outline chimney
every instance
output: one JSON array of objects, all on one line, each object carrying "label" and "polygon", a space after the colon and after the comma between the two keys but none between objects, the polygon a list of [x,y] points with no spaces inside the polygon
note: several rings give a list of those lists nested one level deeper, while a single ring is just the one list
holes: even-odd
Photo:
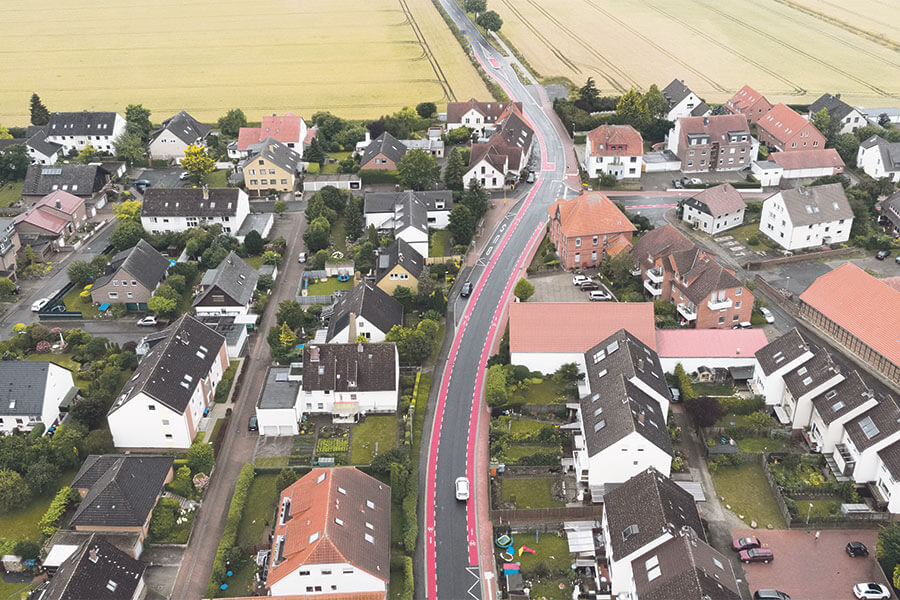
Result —
[{"label": "chimney", "polygon": [[642,425],[646,424],[645,423],[645,413],[643,409],[642,409],[640,413],[638,415],[638,422]]},{"label": "chimney", "polygon": [[709,119],[708,117],[704,117],[704,126],[708,126],[709,124]]},{"label": "chimney", "polygon": [[207,185],[203,185],[202,188],[202,196],[204,200],[208,200],[209,196],[209,189]]},{"label": "chimney", "polygon": [[97,563],[99,559],[99,555],[98,555],[96,547],[89,549],[89,560],[94,563]]},{"label": "chimney", "polygon": [[359,353],[363,353],[364,349],[364,345],[362,343],[358,343],[357,346],[357,352]]},{"label": "chimney", "polygon": [[57,209],[61,209],[61,201],[58,197],[55,202],[55,205]]}]

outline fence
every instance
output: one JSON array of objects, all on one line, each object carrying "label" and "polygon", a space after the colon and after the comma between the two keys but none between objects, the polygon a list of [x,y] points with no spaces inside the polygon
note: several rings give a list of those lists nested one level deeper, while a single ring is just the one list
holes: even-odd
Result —
[{"label": "fence", "polygon": [[558,528],[560,522],[570,520],[602,520],[603,504],[595,504],[593,505],[582,505],[569,507],[530,509],[493,509],[490,513],[490,517],[495,526],[540,523],[556,524],[553,527]]},{"label": "fence", "polygon": [[465,255],[449,255],[451,256],[433,257],[425,257],[425,264],[427,265],[440,264],[453,262],[457,262],[462,263]]},{"label": "fence", "polygon": [[748,270],[757,270],[766,268],[770,266],[824,258],[831,258],[848,254],[857,254],[864,253],[860,248],[840,248],[814,252],[799,253],[793,256],[788,256],[745,263],[744,268]]},{"label": "fence", "polygon": [[314,296],[298,296],[297,299],[298,303],[302,305],[313,305],[317,304],[324,305],[332,305],[332,295],[316,295]]}]

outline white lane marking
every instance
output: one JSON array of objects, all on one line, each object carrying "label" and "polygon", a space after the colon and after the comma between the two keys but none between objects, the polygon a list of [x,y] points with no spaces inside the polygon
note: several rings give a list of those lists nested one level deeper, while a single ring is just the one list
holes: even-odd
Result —
[{"label": "white lane marking", "polygon": [[466,571],[476,579],[468,589],[467,592],[470,596],[476,600],[481,600],[480,597],[473,593],[472,590],[480,585],[480,578],[477,571],[478,571],[479,567],[475,566],[466,567]]}]

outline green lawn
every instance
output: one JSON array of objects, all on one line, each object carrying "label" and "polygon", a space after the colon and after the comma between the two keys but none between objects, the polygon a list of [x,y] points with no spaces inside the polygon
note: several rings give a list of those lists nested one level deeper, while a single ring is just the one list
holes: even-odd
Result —
[{"label": "green lawn", "polygon": [[7,583],[1,580],[0,581],[0,600],[7,600],[18,599],[20,595],[28,591],[31,585],[27,583]]},{"label": "green lawn", "polygon": [[[732,229],[722,233],[722,235],[731,235],[744,246],[754,250],[763,251],[769,249],[761,242],[767,237],[759,231],[759,223],[751,223],[738,228]],[[749,243],[748,238],[755,235],[759,242],[754,245]]]},{"label": "green lawn", "polygon": [[397,439],[397,427],[398,416],[367,416],[364,421],[353,428],[351,436],[350,463],[356,465],[365,465],[370,464],[375,454],[377,443],[378,453],[386,452],[395,446]]},{"label": "green lawn", "polygon": [[345,259],[341,259],[336,262],[342,262],[346,259],[351,259],[347,255],[348,251],[347,249],[346,230],[344,217],[337,217],[331,227],[331,238],[334,249],[343,253]]},{"label": "green lawn", "polygon": [[236,546],[250,546],[265,543],[264,535],[266,520],[271,522],[280,492],[276,490],[276,484],[277,474],[261,474],[255,476],[251,484],[248,494],[247,499],[238,528]]},{"label": "green lawn", "polygon": [[548,476],[539,478],[502,478],[502,501],[514,501],[517,507],[521,509],[544,508],[563,507],[564,503],[554,498],[551,493],[551,480]]},{"label": "green lawn", "polygon": [[717,427],[742,426],[746,424],[748,415],[739,415],[729,414],[721,417],[716,421],[715,426]]},{"label": "green lawn", "polygon": [[170,543],[175,544],[186,544],[190,535],[191,528],[196,512],[188,514],[186,521],[181,526],[176,525],[177,528],[168,536],[162,539],[154,539],[152,543],[162,544],[166,544]]},{"label": "green lawn", "polygon": [[514,443],[509,445],[504,452],[507,459],[514,462],[521,458],[535,454],[551,454],[560,452],[560,446],[536,444],[518,444]]},{"label": "green lawn", "polygon": [[539,421],[526,419],[512,419],[506,418],[504,419],[508,424],[509,432],[514,435],[519,434],[535,434],[541,431],[547,424]]},{"label": "green lawn", "polygon": [[314,281],[310,281],[308,289],[308,295],[331,295],[336,290],[350,290],[353,286],[353,280],[351,279],[345,282],[338,281],[337,277],[330,277],[324,282],[318,280]]},{"label": "green lawn", "polygon": [[58,480],[58,485],[41,495],[33,498],[27,507],[16,511],[0,514],[0,534],[3,538],[12,539],[27,539],[39,541],[43,538],[38,525],[39,521],[46,511],[59,488],[70,483],[77,473],[77,469],[63,473]]},{"label": "green lawn", "polygon": [[339,163],[352,154],[351,152],[335,152],[331,153],[328,153],[328,157],[336,159],[337,163],[327,163],[322,165],[320,172],[322,174],[334,174],[338,173]]},{"label": "green lawn", "polygon": [[11,206],[22,199],[22,192],[23,182],[11,182],[0,187],[0,208],[7,208]]},{"label": "green lawn", "polygon": [[787,450],[787,440],[782,438],[754,437],[750,437],[737,440],[738,448],[745,453],[761,453],[784,452]]},{"label": "green lawn", "polygon": [[284,456],[279,457],[260,457],[255,460],[254,464],[258,467],[288,467],[290,457]]},{"label": "green lawn", "polygon": [[723,505],[730,505],[733,513],[739,516],[743,515],[743,521],[748,524],[755,520],[761,528],[765,528],[770,524],[776,529],[783,529],[786,525],[768,485],[761,465],[753,463],[746,463],[733,467],[720,467],[712,474],[717,494],[724,499]]},{"label": "green lawn", "polygon": [[204,183],[211,188],[218,188],[227,187],[227,176],[228,174],[226,170],[218,170],[209,174],[204,177]]},{"label": "green lawn", "polygon": [[719,383],[701,383],[692,383],[693,390],[697,396],[732,396],[736,390],[731,382]]},{"label": "green lawn", "polygon": [[547,377],[537,384],[529,384],[526,390],[517,392],[513,395],[516,400],[523,399],[525,404],[543,405],[558,404],[565,404],[566,400],[565,394],[561,386],[553,381],[551,378]]},{"label": "green lawn", "polygon": [[[512,534],[516,552],[515,560],[521,563],[521,568],[527,579],[532,579],[534,583],[530,597],[539,599],[545,597],[549,600],[570,600],[572,596],[572,589],[568,579],[571,561],[566,538],[553,532],[537,534],[533,533],[522,533]],[[540,580],[534,576],[535,569],[539,563],[544,563],[550,572],[558,574]],[[520,557],[517,552],[523,545],[535,550],[534,554],[523,552]],[[563,590],[558,588],[562,582]],[[563,571],[567,575],[560,575]]]},{"label": "green lawn", "polygon": [[247,264],[254,268],[258,270],[263,263],[263,258],[261,254],[257,256],[251,256],[244,259]]},{"label": "green lawn", "polygon": [[831,499],[805,500],[796,500],[800,517],[805,519],[805,514],[809,504],[814,505],[810,510],[810,518],[822,518],[833,517],[841,514],[841,509],[842,500],[836,497]]},{"label": "green lawn", "polygon": [[232,577],[225,578],[229,588],[223,591],[219,590],[215,597],[225,598],[236,597],[247,597],[250,593],[256,571],[256,566],[255,561],[248,556],[242,556],[241,562],[233,571]]},{"label": "green lawn", "polygon": [[89,386],[89,381],[78,377],[77,372],[81,365],[75,361],[69,353],[57,354],[48,353],[44,354],[32,353],[25,357],[24,360],[33,361],[48,361],[63,367],[72,371],[75,385],[85,392]]},{"label": "green lawn", "polygon": [[84,300],[79,296],[83,289],[75,285],[63,298],[67,310],[71,312],[81,312],[85,319],[95,319],[99,314],[99,310],[92,303],[90,299]]},{"label": "green lawn", "polygon": [[451,235],[449,231],[445,229],[433,230],[429,241],[429,257],[442,257],[448,255],[448,252],[451,247]]}]

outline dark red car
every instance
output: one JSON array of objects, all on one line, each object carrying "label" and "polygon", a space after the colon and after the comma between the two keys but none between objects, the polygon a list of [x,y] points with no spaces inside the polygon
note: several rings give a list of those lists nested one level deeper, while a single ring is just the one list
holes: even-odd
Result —
[{"label": "dark red car", "polygon": [[753,548],[759,548],[761,545],[760,541],[757,537],[751,536],[734,539],[732,544],[733,550],[738,551],[747,550]]},{"label": "dark red car", "polygon": [[760,548],[752,548],[745,550],[739,551],[739,559],[743,562],[747,563],[754,562],[760,562],[767,563],[775,559],[772,550],[769,548],[758,547]]}]

